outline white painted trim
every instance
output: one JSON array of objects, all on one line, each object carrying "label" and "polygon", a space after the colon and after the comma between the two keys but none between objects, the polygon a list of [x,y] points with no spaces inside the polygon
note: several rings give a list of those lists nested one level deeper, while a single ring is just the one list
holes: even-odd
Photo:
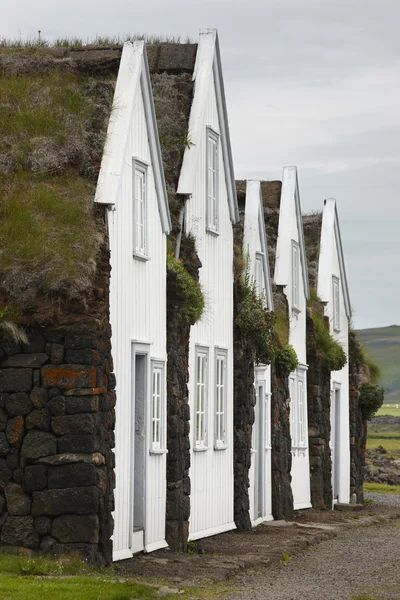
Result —
[{"label": "white painted trim", "polygon": [[300,510],[310,508],[312,508],[312,504],[309,502],[305,502],[303,503],[295,504],[294,506],[294,510]]},{"label": "white painted trim", "polygon": [[[264,218],[263,205],[261,189],[261,182],[258,180],[246,180],[246,196],[245,219],[248,211],[252,214],[258,213],[258,224],[263,256],[263,264],[264,278],[266,291],[268,310],[273,311],[274,309],[272,289],[269,264],[268,246]],[[256,209],[255,202],[258,205]]]},{"label": "white painted trim", "polygon": [[137,41],[133,43],[128,42],[124,43],[107,134],[95,196],[95,202],[108,205],[115,205],[121,181],[121,175],[126,156],[126,149],[132,124],[134,102],[136,95],[140,90],[142,94],[146,121],[153,173],[156,189],[162,228],[165,233],[169,233],[171,226],[162,160],[148,65],[144,41]]},{"label": "white painted trim", "polygon": [[225,524],[197,532],[189,535],[189,541],[193,541],[207,537],[209,537],[236,529],[236,526],[234,522],[230,522]]},{"label": "white painted trim", "polygon": [[220,130],[220,142],[224,166],[230,215],[232,223],[238,222],[239,216],[236,193],[236,189],[225,97],[217,29],[200,30],[200,34],[193,77],[194,83],[194,95],[189,120],[188,127],[192,144],[185,148],[181,170],[178,184],[177,193],[187,195],[192,194],[199,153],[200,141],[203,131],[206,104],[210,84],[213,74]]},{"label": "white painted trim", "polygon": [[113,554],[113,561],[125,560],[133,557],[133,553],[131,549],[123,549],[125,550],[114,551]]},{"label": "white painted trim", "polygon": [[336,200],[334,199],[325,199],[324,206],[321,231],[320,250],[318,272],[318,287],[317,291],[319,296],[323,302],[329,302],[331,291],[331,275],[332,255],[334,248],[333,242],[335,241],[338,255],[339,267],[346,313],[347,317],[351,318],[352,312],[348,284],[343,251]]},{"label": "white painted trim", "polygon": [[299,190],[297,169],[294,165],[283,169],[281,198],[279,220],[274,279],[276,284],[284,286],[288,285],[289,279],[291,275],[290,262],[291,258],[290,255],[291,249],[288,248],[288,243],[291,238],[290,225],[291,203],[295,202],[297,228],[298,230],[298,242],[300,249],[300,261],[303,279],[304,294],[307,301],[310,296],[307,262],[306,256]]},{"label": "white painted trim", "polygon": [[144,551],[146,553],[154,552],[154,551],[168,547],[168,543],[164,540],[160,540],[160,541],[150,543],[145,546]]},{"label": "white painted trim", "polygon": [[252,521],[251,522],[253,528],[258,526],[266,522],[269,522],[274,521],[274,517],[271,515],[265,515],[267,516],[257,518],[256,520]]}]

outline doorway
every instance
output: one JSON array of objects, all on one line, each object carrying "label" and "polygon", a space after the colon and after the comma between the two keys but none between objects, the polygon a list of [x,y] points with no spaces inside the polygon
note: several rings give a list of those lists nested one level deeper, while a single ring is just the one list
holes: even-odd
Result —
[{"label": "doorway", "polygon": [[341,391],[340,384],[334,383],[333,385],[331,399],[331,441],[330,441],[332,465],[332,489],[334,502],[338,502],[340,483],[340,426],[341,404]]},{"label": "doorway", "polygon": [[145,470],[146,458],[146,411],[148,392],[148,354],[143,353],[136,351],[133,357],[133,389],[134,421],[133,426],[134,439],[132,440],[133,460],[133,471],[132,478],[133,484],[132,495],[133,499],[132,506],[133,513],[132,518],[133,527],[132,534],[132,552],[138,552],[144,550],[144,536],[146,504],[146,474]]}]

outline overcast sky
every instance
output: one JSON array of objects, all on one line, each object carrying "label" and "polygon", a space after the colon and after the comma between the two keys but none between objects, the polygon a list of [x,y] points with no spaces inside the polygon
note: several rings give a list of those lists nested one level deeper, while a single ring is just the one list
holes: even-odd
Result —
[{"label": "overcast sky", "polygon": [[400,0],[167,0],[70,0],[63,2],[52,0],[0,0],[1,15],[0,37],[32,37],[40,29],[44,38],[110,36],[137,33],[189,36],[196,39],[199,28],[217,27],[219,31],[236,174],[237,178],[280,178],[283,165],[298,165],[301,202],[304,212],[322,208],[324,198],[337,198],[355,325],[360,328],[400,324],[400,235],[399,189],[400,185]]}]

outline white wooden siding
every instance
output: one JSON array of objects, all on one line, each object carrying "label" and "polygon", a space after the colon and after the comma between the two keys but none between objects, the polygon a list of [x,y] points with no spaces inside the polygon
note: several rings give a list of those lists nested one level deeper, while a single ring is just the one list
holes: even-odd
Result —
[{"label": "white wooden siding", "polygon": [[[150,344],[150,358],[166,362],[166,242],[161,225],[151,162],[142,95],[138,90],[135,100],[134,113],[127,145],[119,190],[114,209],[108,212],[111,258],[111,279],[110,312],[112,328],[112,347],[117,385],[116,426],[116,471],[114,549],[114,559],[131,556],[132,513],[132,499],[134,399],[132,395],[132,341]],[[145,550],[151,550],[165,545],[166,454],[151,455],[147,449],[145,466],[146,480]],[[132,171],[132,158],[136,158],[147,164],[147,185],[148,221],[147,234],[149,260],[143,261],[133,258]],[[150,401],[148,401],[147,422],[147,448],[150,448],[151,439],[150,416]],[[164,416],[163,428],[167,427]],[[149,381],[149,396],[151,388]]]},{"label": "white wooden siding", "polygon": [[[270,431],[271,425],[270,401],[266,412],[266,398],[259,398],[257,393],[257,402],[261,403],[261,407],[256,407],[256,418],[253,427],[253,444],[251,465],[249,473],[250,487],[249,486],[250,517],[253,525],[272,519],[271,472],[271,448],[267,446],[265,442],[266,420]],[[248,272],[252,280],[257,282],[257,258],[264,253],[261,235],[259,215],[261,198],[260,197],[260,185],[258,181],[248,181],[246,188],[246,202],[243,241],[243,254],[247,261]],[[271,367],[259,365],[256,369],[255,376],[255,386],[263,386],[265,395],[271,395]],[[263,471],[263,486],[262,499],[263,513],[260,518],[255,507],[255,499],[259,482],[259,474],[255,472],[255,464],[261,460]],[[267,282],[265,281],[264,262],[261,262],[261,277],[259,277],[263,285],[261,292],[267,297]],[[261,440],[255,437],[259,435],[260,427],[263,427],[263,435]],[[269,269],[265,268],[266,274],[269,278]],[[255,452],[264,454],[258,457]],[[261,417],[263,424],[258,423]]]},{"label": "white wooden siding", "polygon": [[[342,503],[348,503],[350,500],[350,438],[349,415],[349,367],[347,363],[342,370],[331,372],[331,390],[334,384],[340,384],[340,452],[339,475],[339,494],[338,501]],[[334,311],[333,284],[329,301],[325,308],[325,314],[329,319],[331,335],[341,344],[348,358],[348,320],[346,312],[342,283],[339,265],[338,252],[335,236],[331,235],[328,243],[333,243],[331,273],[331,281],[334,275],[339,281],[339,315],[340,331],[334,330]]]},{"label": "white wooden siding", "polygon": [[[233,280],[232,271],[233,249],[233,236],[228,204],[223,164],[222,152],[219,153],[219,187],[218,191],[219,203],[219,235],[206,233],[206,126],[210,127],[216,132],[220,134],[214,86],[214,82],[210,79],[203,126],[198,142],[198,160],[192,198],[186,203],[186,229],[195,235],[197,248],[202,265],[200,272],[200,282],[205,298],[206,304],[203,318],[191,328],[189,359],[189,398],[191,413],[191,423],[194,423],[195,400],[195,346],[199,345],[209,348],[209,385],[207,421],[208,439],[208,449],[204,451],[194,451],[195,442],[193,426],[191,432],[191,510],[189,534],[191,539],[196,539],[234,528],[233,515],[233,314]],[[227,383],[226,404],[227,440],[226,449],[214,450],[215,404],[215,353],[216,347],[227,350]]]},{"label": "white wooden siding", "polygon": [[[304,386],[305,420],[304,424],[306,433],[308,429],[307,419],[306,348],[306,300],[304,280],[304,273],[299,260],[299,301],[297,310],[293,310],[292,267],[292,241],[297,242],[301,254],[302,237],[298,229],[299,217],[296,211],[297,177],[296,169],[290,168],[284,168],[279,231],[280,236],[284,230],[284,238],[278,241],[282,252],[281,256],[277,258],[277,263],[275,271],[275,277],[279,276],[280,283],[285,285],[284,290],[288,302],[290,327],[289,342],[296,352],[299,362],[299,369],[293,374],[297,383],[300,374],[304,371]],[[306,435],[306,448],[299,449],[292,446],[292,489],[295,509],[311,507],[310,475],[308,441],[308,436]],[[283,268],[288,271],[283,273]],[[294,404],[291,403],[291,411]]]}]

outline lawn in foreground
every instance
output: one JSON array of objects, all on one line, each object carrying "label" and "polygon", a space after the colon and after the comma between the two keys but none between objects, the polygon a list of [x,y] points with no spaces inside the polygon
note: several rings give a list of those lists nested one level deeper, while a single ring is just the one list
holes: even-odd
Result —
[{"label": "lawn in foreground", "polygon": [[20,555],[17,549],[6,549],[2,548],[0,552],[0,600],[30,600],[34,598],[45,600],[129,600],[133,599],[157,600],[157,587],[119,578],[114,567],[100,569],[87,564],[76,556],[64,557],[52,557],[35,553],[30,556]]},{"label": "lawn in foreground", "polygon": [[388,494],[400,494],[400,485],[394,485],[375,483],[366,482],[364,485],[364,491]]}]

